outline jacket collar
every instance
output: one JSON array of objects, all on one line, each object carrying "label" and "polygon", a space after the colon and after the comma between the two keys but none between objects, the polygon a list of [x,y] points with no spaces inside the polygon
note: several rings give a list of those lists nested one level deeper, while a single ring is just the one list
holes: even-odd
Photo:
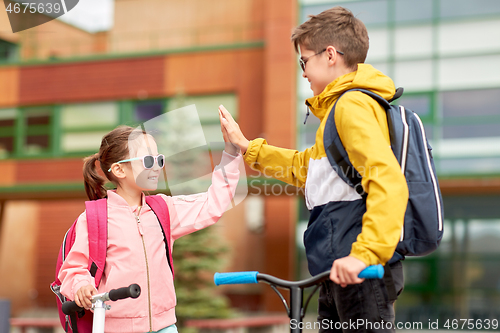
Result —
[{"label": "jacket collar", "polygon": [[[129,206],[126,200],[118,194],[117,195],[116,190],[108,190],[107,193],[108,205],[116,207],[127,208],[131,209],[132,212],[136,212],[138,208],[138,205],[133,206]],[[141,211],[143,211],[147,207],[144,193],[142,193],[141,196],[142,207]]]},{"label": "jacket collar", "polygon": [[313,114],[321,120],[327,115],[332,107],[334,102],[338,99],[341,94],[347,90],[357,88],[363,88],[375,92],[387,100],[393,97],[395,93],[395,89],[393,81],[388,77],[370,65],[368,64],[358,64],[357,70],[339,77],[326,86],[324,90],[318,95],[310,98],[306,100],[306,104],[310,109]]},{"label": "jacket collar", "polygon": [[346,90],[348,90],[355,76],[356,72],[351,72],[340,77],[336,79],[326,86],[324,90],[320,94],[310,98],[306,100],[306,104],[310,109],[313,114],[321,120],[325,117],[332,105],[335,100]]}]

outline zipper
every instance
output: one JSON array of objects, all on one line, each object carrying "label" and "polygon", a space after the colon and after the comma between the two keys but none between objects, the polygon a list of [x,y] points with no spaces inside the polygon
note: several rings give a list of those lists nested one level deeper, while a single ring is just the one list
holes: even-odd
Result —
[{"label": "zipper", "polygon": [[140,212],[142,207],[141,205],[138,209],[138,214],[134,215],[136,219],[138,227],[140,233],[144,251],[146,267],[147,278],[148,292],[148,308],[149,316],[150,332],[152,332],[152,320],[151,301],[150,282],[149,269],[148,260],[145,243],[143,230],[142,225],[140,219]]},{"label": "zipper", "polygon": [[442,231],[443,226],[441,210],[441,203],[439,198],[439,194],[436,180],[432,167],[430,159],[428,146],[423,124],[419,117],[415,112],[414,114],[419,123],[421,130],[423,141],[426,151],[426,156],[429,170],[431,178],[433,185],[436,202],[437,207],[438,219],[438,231]]},{"label": "zipper", "polygon": [[[403,174],[404,175],[406,167],[407,153],[408,147],[409,131],[409,127],[406,120],[405,108],[402,106],[400,106],[400,112],[404,129],[403,140],[403,147],[401,159],[401,170]],[[401,231],[400,241],[404,241],[404,224]]]}]

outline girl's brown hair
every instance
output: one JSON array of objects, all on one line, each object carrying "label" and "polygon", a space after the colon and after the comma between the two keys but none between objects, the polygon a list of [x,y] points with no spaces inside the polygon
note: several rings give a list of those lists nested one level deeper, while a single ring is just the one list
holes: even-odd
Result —
[{"label": "girl's brown hair", "polygon": [[355,17],[351,11],[342,7],[338,6],[324,11],[317,15],[310,15],[308,21],[295,28],[291,38],[297,53],[299,52],[299,45],[313,51],[320,52],[329,46],[333,46],[339,51],[344,53],[343,57],[345,65],[352,70],[357,70],[357,63],[364,63],[368,52],[369,44],[369,39],[366,27],[361,20]]},{"label": "girl's brown hair", "polygon": [[128,145],[129,141],[142,134],[146,134],[145,131],[136,129],[128,126],[119,126],[104,136],[102,140],[99,152],[84,159],[83,173],[85,189],[87,195],[90,200],[97,200],[106,197],[107,193],[105,186],[107,180],[98,174],[95,163],[98,161],[100,162],[100,167],[107,179],[116,185],[119,180],[114,176],[112,172],[108,172],[112,164],[124,159],[127,159],[129,155],[129,149]]}]

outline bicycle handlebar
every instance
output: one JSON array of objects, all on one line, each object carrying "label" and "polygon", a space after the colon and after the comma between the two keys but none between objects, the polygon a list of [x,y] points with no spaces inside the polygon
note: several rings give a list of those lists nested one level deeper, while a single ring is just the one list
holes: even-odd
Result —
[{"label": "bicycle handlebar", "polygon": [[258,283],[257,277],[261,274],[256,271],[249,271],[245,272],[239,272],[217,273],[214,274],[214,282],[216,286],[227,284],[245,284]]},{"label": "bicycle handlebar", "polygon": [[383,278],[384,274],[384,268],[382,265],[378,264],[379,265],[375,265],[369,266],[359,273],[358,277],[360,278],[371,279],[379,279]]},{"label": "bicycle handlebar", "polygon": [[[219,273],[214,273],[214,281],[215,285],[236,284],[242,284],[257,283],[260,281],[267,282],[282,287],[295,287],[306,288],[312,286],[328,279],[330,275],[330,271],[326,271],[315,276],[301,281],[289,281],[280,279],[270,275],[260,273],[255,271],[249,272],[241,272]],[[365,268],[358,276],[361,278],[369,279],[382,278],[384,274],[384,269],[382,265],[376,265]]]},{"label": "bicycle handlebar", "polygon": [[[130,298],[136,298],[140,296],[141,290],[139,284],[132,284],[129,286],[111,290],[107,293],[102,294],[93,296],[92,299],[93,303],[96,299],[100,299],[104,301],[109,301],[107,300],[116,301],[121,299]],[[75,301],[67,301],[62,304],[62,310],[64,314],[69,315],[74,312],[78,312],[84,309],[78,306]]]}]

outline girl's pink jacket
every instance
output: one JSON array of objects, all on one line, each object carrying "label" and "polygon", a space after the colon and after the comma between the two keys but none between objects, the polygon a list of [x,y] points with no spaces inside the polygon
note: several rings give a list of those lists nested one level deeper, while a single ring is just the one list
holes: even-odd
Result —
[{"label": "girl's pink jacket", "polygon": [[[113,191],[108,191],[108,239],[106,263],[104,273],[98,289],[98,294],[135,283],[141,286],[141,295],[136,299],[126,299],[111,303],[111,310],[106,311],[105,332],[141,332],[156,331],[176,323],[175,310],[176,300],[172,274],[167,260],[163,236],[158,219],[146,203],[143,195],[139,224],[135,217],[139,207],[130,207],[124,199]],[[170,246],[180,237],[211,225],[216,222],[230,205],[235,192],[239,177],[238,167],[242,159],[241,155],[234,157],[224,152],[220,166],[224,168],[216,167],[212,176],[212,184],[206,193],[172,197],[159,194],[166,202],[170,212],[171,233]],[[75,294],[81,287],[89,284],[94,285],[94,281],[88,270],[88,236],[86,216],[83,212],[77,221],[75,242],[59,273],[59,278],[62,282],[61,290],[62,294],[73,300]]]}]

